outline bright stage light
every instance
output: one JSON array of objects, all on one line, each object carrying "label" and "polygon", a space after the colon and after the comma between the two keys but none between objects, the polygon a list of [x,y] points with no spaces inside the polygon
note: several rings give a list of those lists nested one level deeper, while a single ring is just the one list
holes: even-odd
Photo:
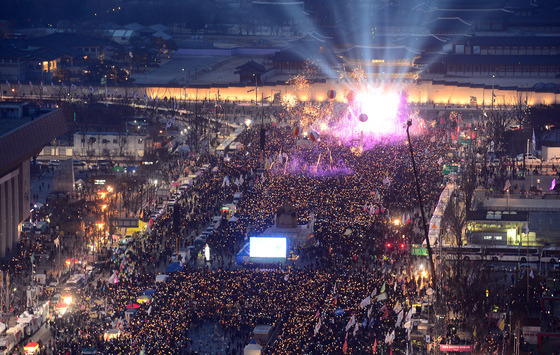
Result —
[{"label": "bright stage light", "polygon": [[395,133],[402,129],[400,121],[397,115],[400,100],[398,93],[384,92],[372,92],[362,93],[358,95],[358,100],[361,106],[361,111],[358,115],[364,112],[367,116],[368,120],[364,122],[359,122],[358,127],[366,135],[386,135]]}]

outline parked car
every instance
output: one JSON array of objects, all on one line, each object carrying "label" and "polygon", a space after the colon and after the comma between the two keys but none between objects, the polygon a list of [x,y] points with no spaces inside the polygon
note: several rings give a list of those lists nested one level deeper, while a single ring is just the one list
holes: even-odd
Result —
[{"label": "parked car", "polygon": [[516,159],[518,162],[522,162],[523,161],[523,157],[525,157],[525,164],[528,165],[538,165],[542,164],[542,163],[541,159],[538,158],[531,154],[519,154],[516,158]]},{"label": "parked car", "polygon": [[21,231],[25,233],[29,233],[33,232],[34,228],[34,226],[32,222],[26,221],[27,222],[23,222],[21,227]]}]

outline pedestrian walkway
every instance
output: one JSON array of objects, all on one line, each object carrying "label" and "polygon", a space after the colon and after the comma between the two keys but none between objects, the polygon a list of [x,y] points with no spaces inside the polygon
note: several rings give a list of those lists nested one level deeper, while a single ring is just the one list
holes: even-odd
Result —
[{"label": "pedestrian walkway", "polygon": [[30,203],[38,203],[45,204],[48,197],[51,191],[54,175],[54,171],[48,171],[50,172],[43,173],[38,176],[32,176],[30,183]]}]

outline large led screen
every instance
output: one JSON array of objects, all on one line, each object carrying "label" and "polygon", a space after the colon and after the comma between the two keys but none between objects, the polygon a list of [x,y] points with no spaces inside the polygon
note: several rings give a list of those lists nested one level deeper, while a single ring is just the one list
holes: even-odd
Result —
[{"label": "large led screen", "polygon": [[250,257],[257,258],[286,258],[287,243],[286,238],[260,237],[250,237]]}]

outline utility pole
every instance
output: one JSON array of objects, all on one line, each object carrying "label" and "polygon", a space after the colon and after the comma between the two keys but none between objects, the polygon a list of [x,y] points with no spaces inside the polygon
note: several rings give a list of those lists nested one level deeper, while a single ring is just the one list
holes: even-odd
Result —
[{"label": "utility pole", "polygon": [[414,158],[414,154],[410,137],[409,129],[412,124],[412,119],[407,117],[407,129],[406,129],[408,141],[409,150],[411,157],[415,182],[422,220],[424,232],[426,240],[430,270],[432,281],[433,286],[436,291],[437,296],[437,281],[433,259],[433,252],[430,243],[428,226],[426,220],[422,199],[417,170]]}]

